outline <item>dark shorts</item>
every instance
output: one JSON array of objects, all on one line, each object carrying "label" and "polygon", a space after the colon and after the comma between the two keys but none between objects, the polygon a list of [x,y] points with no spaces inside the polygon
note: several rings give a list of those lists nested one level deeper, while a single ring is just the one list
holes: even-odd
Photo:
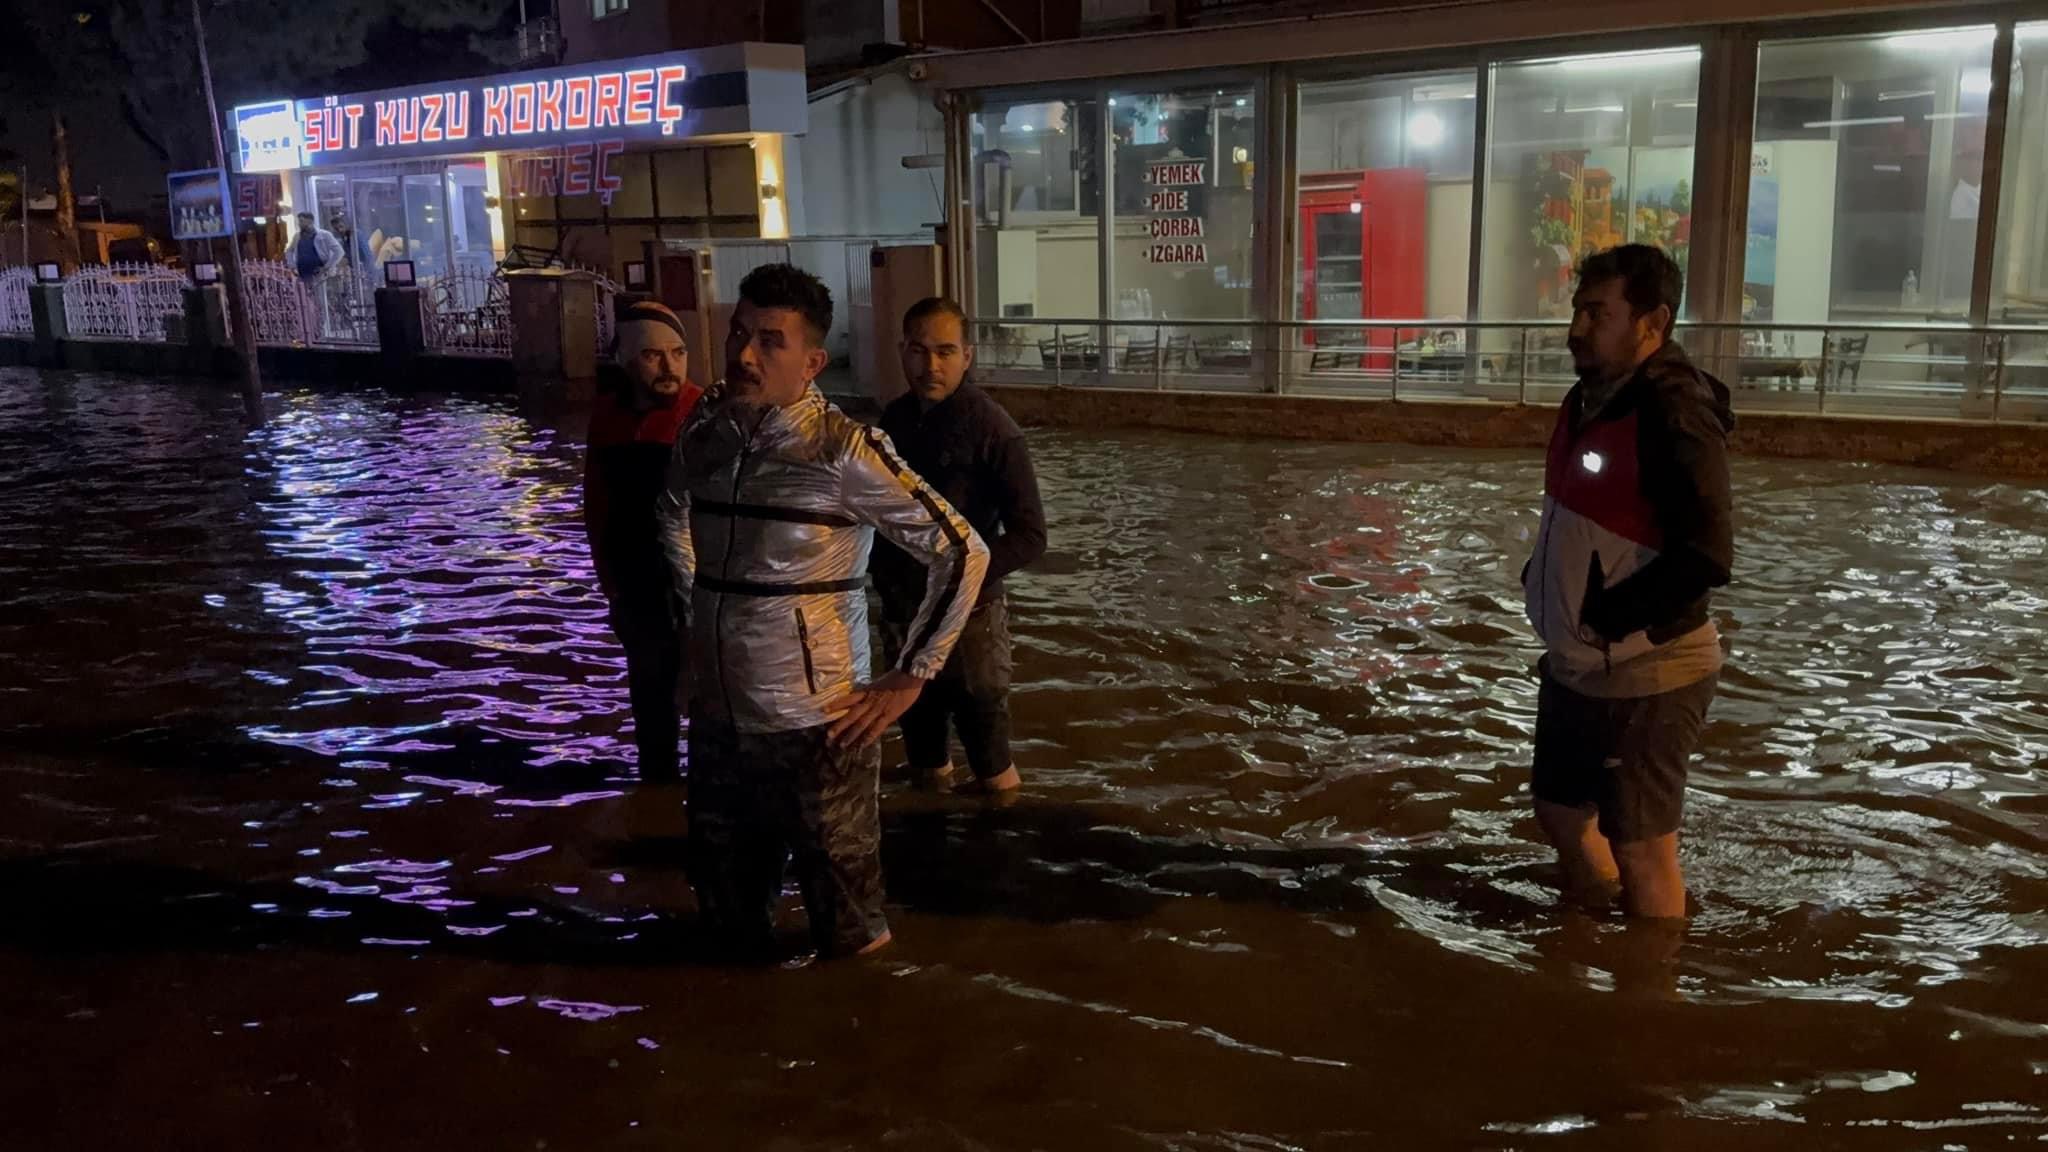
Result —
[{"label": "dark shorts", "polygon": [[793,868],[804,898],[812,941],[823,956],[852,954],[887,932],[879,848],[879,747],[834,751],[827,742],[825,726],[778,733],[740,734],[718,723],[692,721],[689,737],[689,875],[705,924],[716,935],[743,948],[765,947],[771,938],[773,912],[786,868]]},{"label": "dark shorts", "polygon": [[1718,676],[1656,696],[1608,699],[1582,695],[1544,673],[1539,691],[1532,792],[1537,800],[1574,808],[1597,808],[1599,832],[1611,842],[1626,843],[1658,837],[1680,829],[1688,764],[1699,744],[1708,707],[1716,691]]},{"label": "dark shorts", "polygon": [[[950,735],[957,732],[969,768],[978,779],[987,780],[1012,767],[1011,730],[1008,697],[1013,667],[1005,601],[997,598],[976,608],[940,675],[930,682],[899,722],[910,767],[920,774],[932,773],[950,762]],[[900,651],[905,624],[884,622],[885,653],[893,663]]]}]

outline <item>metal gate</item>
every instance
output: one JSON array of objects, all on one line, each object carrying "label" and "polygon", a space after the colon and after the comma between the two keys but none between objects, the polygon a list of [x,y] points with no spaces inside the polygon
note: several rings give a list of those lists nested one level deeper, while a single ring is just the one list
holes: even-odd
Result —
[{"label": "metal gate", "polygon": [[243,275],[255,339],[259,345],[282,346],[303,345],[310,342],[310,303],[303,283],[295,271],[281,261],[269,260],[243,260]]},{"label": "metal gate", "polygon": [[89,266],[80,269],[64,282],[62,294],[68,336],[80,339],[135,339],[137,326],[132,295],[111,267]]},{"label": "metal gate", "polygon": [[0,334],[28,336],[34,334],[30,302],[30,285],[34,282],[33,269],[26,267],[0,269]]}]

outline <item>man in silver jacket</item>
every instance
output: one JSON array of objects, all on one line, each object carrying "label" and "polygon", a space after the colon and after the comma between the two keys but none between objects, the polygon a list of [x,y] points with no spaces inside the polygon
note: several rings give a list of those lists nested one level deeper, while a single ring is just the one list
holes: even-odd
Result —
[{"label": "man in silver jacket", "polygon": [[[812,382],[825,365],[832,306],[828,289],[807,272],[782,263],[757,268],[743,280],[727,338],[725,379],[707,394],[680,431],[660,512],[685,617],[689,708],[689,872],[705,926],[723,942],[751,952],[771,946],[773,908],[786,864],[793,860],[817,950],[827,956],[872,951],[888,943],[879,855],[879,739],[941,671],[975,603],[987,562],[987,547],[970,526],[901,462],[883,433],[856,422],[827,401]],[[927,587],[902,656],[887,672],[871,681],[865,571],[876,530],[929,567]]]}]

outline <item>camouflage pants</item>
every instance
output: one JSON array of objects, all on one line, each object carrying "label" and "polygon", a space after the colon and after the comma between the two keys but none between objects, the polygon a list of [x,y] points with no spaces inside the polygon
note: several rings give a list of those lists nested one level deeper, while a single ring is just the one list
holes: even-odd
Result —
[{"label": "camouflage pants", "polygon": [[771,733],[740,733],[712,721],[692,721],[689,732],[689,875],[708,929],[743,947],[765,945],[771,937],[773,908],[787,866],[793,867],[804,898],[812,940],[821,955],[848,955],[887,932],[879,848],[879,748],[831,749],[823,727]]},{"label": "camouflage pants", "polygon": [[[1005,602],[998,598],[975,608],[940,674],[927,685],[899,723],[909,767],[921,776],[930,774],[950,763],[951,732],[957,732],[968,764],[975,777],[985,781],[1012,768],[1010,700],[1012,657]],[[884,619],[882,627],[884,653],[893,665],[902,651],[907,623]]]}]

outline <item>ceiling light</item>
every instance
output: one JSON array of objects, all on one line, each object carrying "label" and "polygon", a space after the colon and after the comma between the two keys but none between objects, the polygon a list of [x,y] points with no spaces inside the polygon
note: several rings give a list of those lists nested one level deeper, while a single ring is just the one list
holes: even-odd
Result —
[{"label": "ceiling light", "polygon": [[1702,50],[1694,46],[1650,51],[1595,54],[1536,61],[1530,63],[1555,65],[1565,70],[1581,72],[1610,71],[1688,61],[1698,62]]},{"label": "ceiling light", "polygon": [[1995,38],[1995,28],[1988,26],[1898,34],[1886,37],[1883,42],[1885,47],[1901,51],[1916,52],[1941,52],[1989,46]]}]

